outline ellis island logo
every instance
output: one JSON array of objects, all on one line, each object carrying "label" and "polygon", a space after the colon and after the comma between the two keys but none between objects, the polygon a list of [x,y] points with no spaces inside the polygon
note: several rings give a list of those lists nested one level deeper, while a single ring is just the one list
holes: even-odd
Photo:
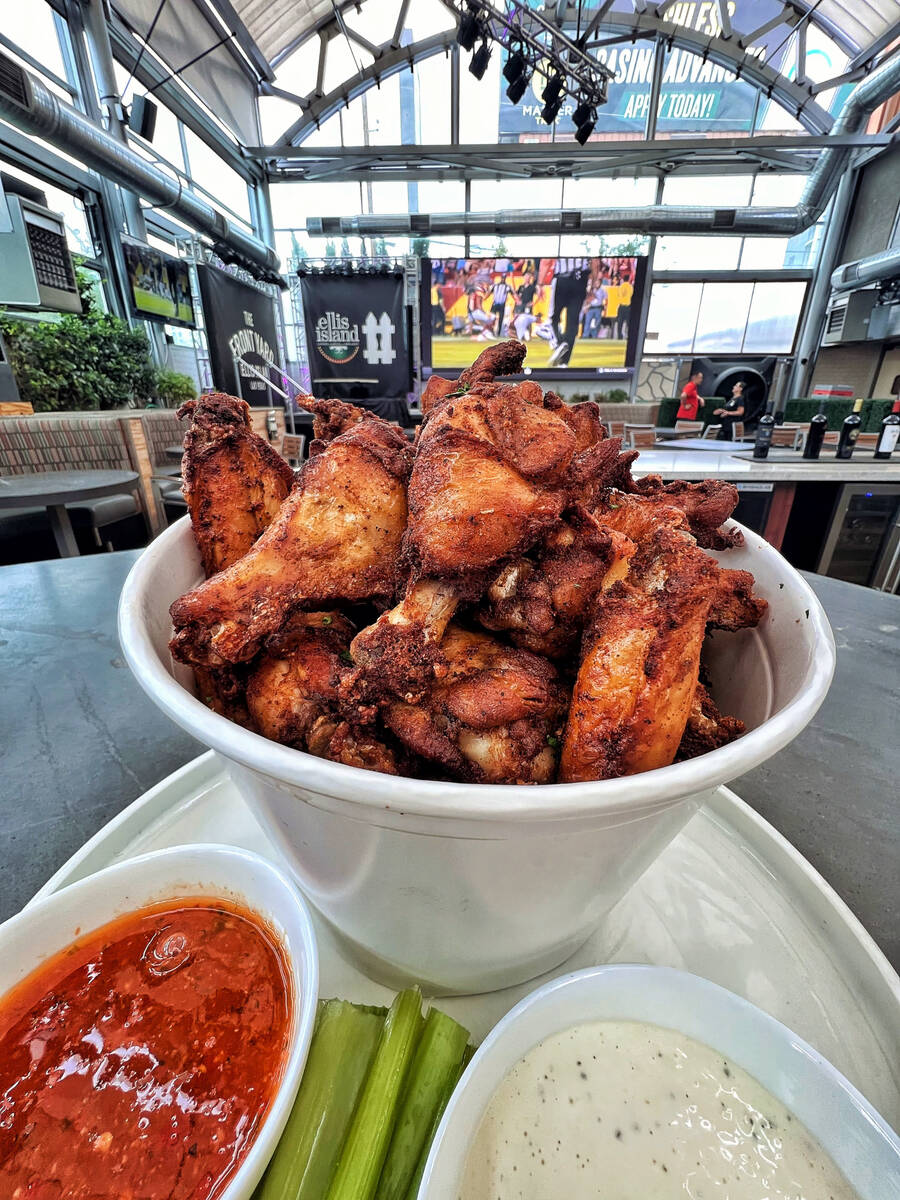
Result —
[{"label": "ellis island logo", "polygon": [[316,322],[315,331],[316,349],[327,361],[337,364],[346,363],[353,359],[359,351],[359,330],[356,324],[351,325],[349,319],[333,311],[328,311]]},{"label": "ellis island logo", "polygon": [[[342,364],[354,359],[360,348],[359,326],[330,309],[317,322],[315,328],[316,347],[319,353],[331,363]],[[378,319],[369,311],[363,324],[365,343],[362,356],[370,365],[389,364],[396,358],[396,350],[393,345],[393,339],[396,329],[387,312],[383,312]]]}]

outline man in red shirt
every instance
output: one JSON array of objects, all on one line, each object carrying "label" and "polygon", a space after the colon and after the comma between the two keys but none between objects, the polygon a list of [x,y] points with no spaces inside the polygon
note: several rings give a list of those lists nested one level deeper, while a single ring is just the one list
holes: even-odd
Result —
[{"label": "man in red shirt", "polygon": [[681,393],[680,406],[676,415],[676,424],[680,421],[697,421],[699,409],[704,406],[704,399],[700,397],[697,389],[704,377],[702,371],[697,371],[691,377]]}]

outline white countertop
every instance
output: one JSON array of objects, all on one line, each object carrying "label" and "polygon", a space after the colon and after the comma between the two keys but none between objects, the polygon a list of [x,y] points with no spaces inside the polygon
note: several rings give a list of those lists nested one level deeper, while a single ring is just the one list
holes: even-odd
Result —
[{"label": "white countertop", "polygon": [[735,456],[729,453],[683,450],[642,450],[633,468],[633,475],[659,474],[668,479],[701,480],[709,478],[729,479],[735,482],[804,482],[889,483],[900,485],[900,457],[884,461],[874,461],[871,451],[859,454],[847,461],[822,458],[810,461],[798,457],[796,462],[755,460]]}]

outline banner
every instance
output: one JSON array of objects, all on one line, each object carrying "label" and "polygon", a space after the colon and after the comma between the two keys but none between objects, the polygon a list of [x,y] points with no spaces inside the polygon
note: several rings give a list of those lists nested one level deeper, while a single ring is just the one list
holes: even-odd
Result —
[{"label": "banner", "polygon": [[332,275],[310,274],[301,277],[301,291],[312,392],[314,396],[347,399],[362,399],[406,396],[411,387],[411,370],[403,295],[403,278],[399,275]]},{"label": "banner", "polygon": [[215,388],[241,397],[252,406],[268,407],[275,403],[277,394],[273,395],[261,379],[240,363],[236,372],[235,359],[244,358],[265,375],[270,375],[273,383],[280,385],[281,381],[276,372],[267,370],[267,362],[281,363],[278,349],[274,303],[272,297],[220,270],[201,264],[197,267],[209,349],[211,370]]},{"label": "banner", "polygon": [[[726,68],[675,46],[666,55],[657,113],[657,132],[660,136],[670,132],[739,134],[752,131],[757,89]],[[649,108],[655,45],[638,41],[597,47],[596,58],[616,73],[609,85],[607,103],[598,109],[597,134],[625,135],[643,134]],[[506,82],[500,77],[499,141],[518,141],[522,134],[550,133],[540,114],[544,104],[530,84],[519,104],[513,105],[505,95]],[[703,35],[716,36],[721,34],[716,5],[708,0],[677,0],[666,7],[665,20]],[[728,4],[732,16],[748,28],[758,27],[781,10],[781,0],[753,0],[752,7],[744,0],[738,9],[733,0]],[[785,56],[784,35],[780,28],[762,35],[747,51],[780,71]],[[560,110],[560,122],[571,118],[575,103],[568,98]],[[540,93],[547,81],[540,75],[534,81]],[[577,31],[566,30],[573,37]]]}]

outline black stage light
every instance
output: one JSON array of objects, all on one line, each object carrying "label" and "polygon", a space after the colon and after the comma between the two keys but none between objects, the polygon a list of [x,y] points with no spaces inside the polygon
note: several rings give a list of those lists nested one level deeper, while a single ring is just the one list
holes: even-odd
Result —
[{"label": "black stage light", "polygon": [[458,44],[467,50],[472,51],[479,34],[479,23],[475,14],[471,10],[467,10],[461,14],[456,37]]},{"label": "black stage light", "polygon": [[521,49],[518,49],[509,56],[503,70],[503,74],[507,81],[511,84],[515,82],[525,73],[526,67],[526,59]]},{"label": "black stage light", "polygon": [[586,142],[594,131],[596,122],[596,113],[592,113],[588,119],[577,126],[575,136],[576,140],[580,145],[584,146]]},{"label": "black stage light", "polygon": [[555,122],[561,108],[563,100],[562,96],[556,99],[545,103],[541,115],[542,119],[546,124],[551,125]]},{"label": "black stage light", "polygon": [[588,101],[582,100],[575,109],[572,115],[572,121],[576,127],[580,126],[590,119],[593,110]]},{"label": "black stage light", "polygon": [[542,93],[542,98],[547,105],[552,104],[563,95],[564,91],[565,83],[563,76],[557,71],[548,81]]},{"label": "black stage light", "polygon": [[487,41],[483,41],[481,46],[474,53],[469,66],[469,70],[478,80],[482,79],[486,71],[491,55],[491,51]]},{"label": "black stage light", "polygon": [[511,103],[516,104],[520,102],[526,91],[528,86],[528,77],[524,74],[510,84],[507,89],[506,94]]}]

